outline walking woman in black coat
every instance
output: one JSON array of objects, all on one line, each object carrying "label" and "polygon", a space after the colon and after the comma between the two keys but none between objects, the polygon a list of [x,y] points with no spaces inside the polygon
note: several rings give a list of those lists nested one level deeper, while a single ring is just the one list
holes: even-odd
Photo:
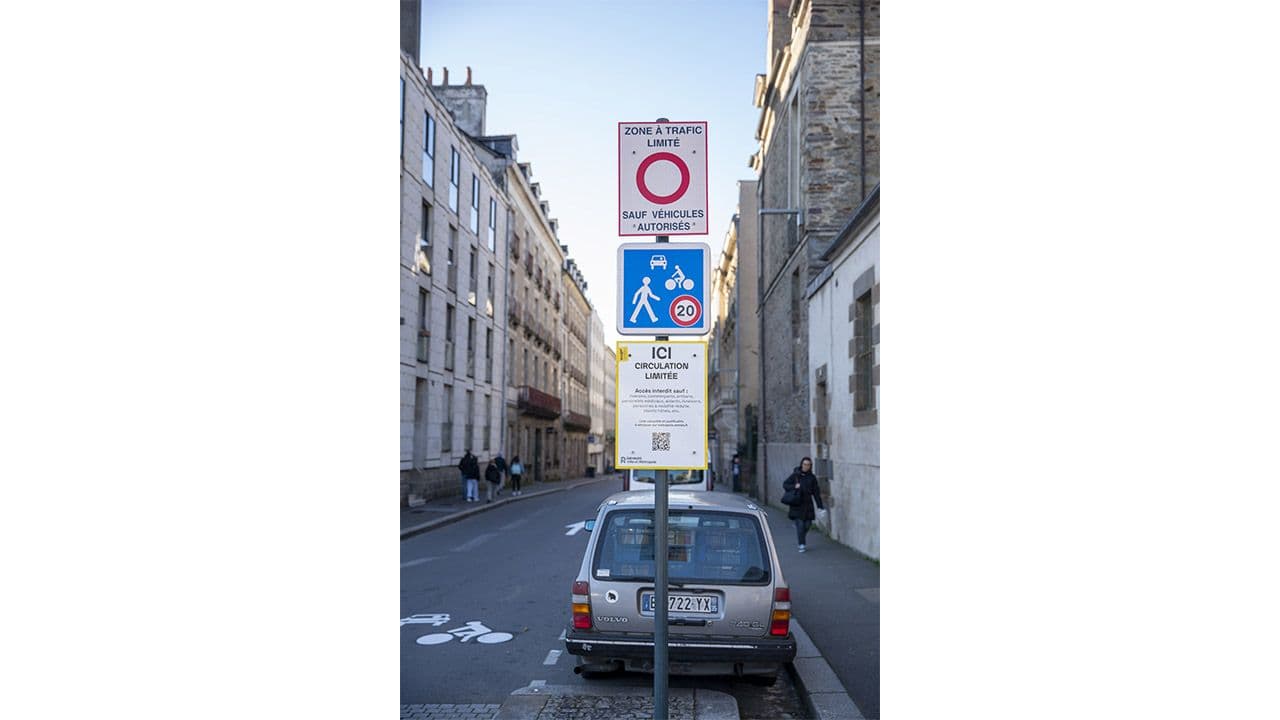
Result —
[{"label": "walking woman in black coat", "polygon": [[816,477],[812,472],[812,460],[806,456],[801,463],[783,483],[784,492],[795,489],[799,496],[798,503],[790,506],[788,517],[794,522],[797,531],[798,549],[801,553],[806,552],[805,541],[808,530],[815,517],[814,502],[818,508],[825,511]]}]

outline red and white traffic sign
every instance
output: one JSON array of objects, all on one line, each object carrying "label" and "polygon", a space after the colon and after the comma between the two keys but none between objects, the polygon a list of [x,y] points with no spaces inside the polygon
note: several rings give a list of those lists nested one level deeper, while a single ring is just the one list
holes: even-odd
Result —
[{"label": "red and white traffic sign", "polygon": [[619,123],[619,193],[618,216],[620,236],[653,235],[708,235],[707,140],[707,121]]},{"label": "red and white traffic sign", "polygon": [[685,294],[676,298],[670,306],[671,320],[681,327],[689,327],[695,324],[702,318],[702,307],[700,302],[695,296]]}]

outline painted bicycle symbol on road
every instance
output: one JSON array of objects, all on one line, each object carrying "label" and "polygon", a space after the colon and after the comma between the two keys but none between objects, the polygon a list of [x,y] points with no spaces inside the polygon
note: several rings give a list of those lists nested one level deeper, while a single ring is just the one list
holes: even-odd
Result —
[{"label": "painted bicycle symbol on road", "polygon": [[[422,645],[437,645],[449,642],[456,637],[464,643],[474,639],[481,644],[493,644],[502,643],[513,639],[514,635],[510,633],[492,630],[479,621],[471,620],[460,627],[441,632],[432,633],[418,637],[416,643]],[[400,620],[401,627],[408,624],[427,624],[438,627],[450,623],[450,615],[446,613],[431,613],[427,614],[416,614]]]}]

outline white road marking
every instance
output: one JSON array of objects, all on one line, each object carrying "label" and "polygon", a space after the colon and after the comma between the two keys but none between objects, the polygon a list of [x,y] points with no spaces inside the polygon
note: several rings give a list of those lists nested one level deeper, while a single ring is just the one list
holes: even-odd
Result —
[{"label": "white road marking", "polygon": [[569,530],[564,534],[567,536],[571,536],[584,530],[585,525],[585,521],[578,521],[580,522],[564,525]]},{"label": "white road marking", "polygon": [[485,533],[475,537],[459,546],[452,549],[453,552],[462,552],[470,550],[481,544],[490,538],[494,537],[497,533]]},{"label": "white road marking", "polygon": [[561,650],[550,650],[543,662],[544,665],[554,665],[557,661],[562,652]]},{"label": "white road marking", "polygon": [[403,569],[425,563],[439,558],[436,557],[425,557],[406,562],[401,564],[399,568]]},{"label": "white road marking", "polygon": [[542,687],[546,685],[546,680],[534,680],[530,682],[529,687]]},{"label": "white road marking", "polygon": [[561,634],[560,634],[558,639],[561,640],[565,640],[566,638],[567,630],[562,630]]},{"label": "white road marking", "polygon": [[527,517],[515,521],[506,525],[502,526],[500,529],[504,531],[509,531],[514,529],[528,522],[529,518]]}]

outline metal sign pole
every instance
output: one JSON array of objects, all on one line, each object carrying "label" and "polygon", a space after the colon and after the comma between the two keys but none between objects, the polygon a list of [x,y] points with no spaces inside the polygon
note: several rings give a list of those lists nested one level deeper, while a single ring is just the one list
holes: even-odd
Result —
[{"label": "metal sign pole", "polygon": [[[654,620],[655,625],[654,666],[654,720],[667,720],[668,682],[668,517],[668,470],[662,469],[655,472],[655,597]],[[655,236],[655,243],[669,243],[669,236]],[[656,341],[667,341],[669,336],[655,336]],[[660,118],[657,122],[666,122],[667,118]]]},{"label": "metal sign pole", "polygon": [[[668,500],[667,494],[668,471],[663,469],[655,472],[655,607],[654,620],[655,624],[654,683],[654,720],[667,720],[668,684],[668,538],[667,528]],[[655,236],[655,243],[669,243],[669,236]],[[669,337],[655,335],[656,341],[666,341]],[[658,118],[656,122],[668,122],[668,118]]]}]

